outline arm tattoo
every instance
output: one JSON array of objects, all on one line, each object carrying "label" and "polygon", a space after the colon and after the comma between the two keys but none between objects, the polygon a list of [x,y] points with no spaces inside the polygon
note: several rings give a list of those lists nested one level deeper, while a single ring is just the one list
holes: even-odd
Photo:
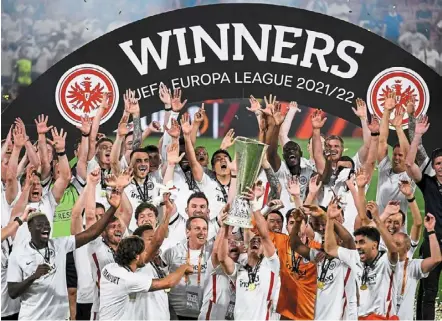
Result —
[{"label": "arm tattoo", "polygon": [[134,127],[133,132],[133,150],[139,149],[142,143],[142,138],[141,121],[139,117],[133,117],[133,123]]},{"label": "arm tattoo", "polygon": [[280,189],[281,191],[279,179],[277,177],[273,169],[271,167],[269,168],[264,170],[268,181],[270,185],[270,193],[269,191],[268,201],[274,200],[275,199],[279,199],[280,195]]},{"label": "arm tattoo", "polygon": [[[416,156],[416,162],[420,167],[424,163],[428,156],[424,147],[423,148],[422,140],[421,138],[418,148]],[[408,131],[410,142],[414,139],[415,133],[416,119],[414,115],[408,115],[409,117],[409,127]]]}]

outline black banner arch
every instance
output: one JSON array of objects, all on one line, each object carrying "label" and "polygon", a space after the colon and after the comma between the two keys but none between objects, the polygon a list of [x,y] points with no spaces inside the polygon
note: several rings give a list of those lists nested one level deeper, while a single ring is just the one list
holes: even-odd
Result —
[{"label": "black banner arch", "polygon": [[[2,135],[5,136],[15,117],[20,116],[26,124],[34,125],[33,119],[42,113],[50,115],[50,124],[68,129],[69,146],[73,146],[75,118],[89,109],[92,114],[97,105],[96,95],[101,90],[113,90],[115,103],[100,129],[105,133],[115,129],[122,112],[124,90],[128,88],[137,89],[143,116],[162,109],[158,96],[158,86],[162,81],[169,87],[183,87],[185,97],[190,101],[202,101],[207,99],[248,97],[251,93],[258,96],[272,93],[282,101],[296,100],[303,105],[321,108],[325,111],[359,125],[359,121],[350,109],[357,97],[364,98],[374,114],[382,114],[382,98],[388,90],[396,90],[398,99],[398,107],[413,95],[417,98],[417,114],[427,113],[432,124],[425,138],[425,145],[430,150],[440,145],[438,139],[442,132],[436,124],[436,119],[442,119],[442,77],[412,55],[390,42],[358,26],[324,15],[296,8],[259,4],[222,4],[181,9],[146,18],[115,30],[85,45],[56,64],[29,86],[2,114]],[[390,135],[390,143],[394,143],[396,135]]]}]

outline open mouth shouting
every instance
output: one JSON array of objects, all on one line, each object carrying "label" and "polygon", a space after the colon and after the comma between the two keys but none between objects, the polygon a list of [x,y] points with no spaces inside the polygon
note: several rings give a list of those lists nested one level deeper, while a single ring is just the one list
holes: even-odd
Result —
[{"label": "open mouth shouting", "polygon": [[50,232],[50,228],[44,228],[41,233],[41,238],[45,240],[48,240],[49,238]]},{"label": "open mouth shouting", "polygon": [[139,173],[144,176],[145,175],[149,174],[148,173],[148,166],[146,165],[140,165],[138,168]]},{"label": "open mouth shouting", "polygon": [[357,250],[360,257],[360,259],[363,263],[366,259],[366,255],[364,250],[363,249],[359,249]]},{"label": "open mouth shouting", "polygon": [[253,250],[259,250],[261,243],[260,239],[256,238],[250,241],[250,248]]}]

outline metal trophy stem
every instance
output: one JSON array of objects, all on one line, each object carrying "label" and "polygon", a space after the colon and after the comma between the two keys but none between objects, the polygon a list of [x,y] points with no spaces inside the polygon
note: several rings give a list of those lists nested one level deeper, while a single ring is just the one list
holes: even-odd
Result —
[{"label": "metal trophy stem", "polygon": [[235,155],[237,163],[237,182],[236,180],[237,195],[233,201],[227,218],[224,224],[245,228],[251,228],[252,224],[251,211],[250,206],[247,200],[241,198],[242,193],[247,191],[247,189],[252,187],[256,180],[260,170],[262,161],[267,149],[268,145],[262,143],[258,141],[244,137],[237,137],[235,143]]}]

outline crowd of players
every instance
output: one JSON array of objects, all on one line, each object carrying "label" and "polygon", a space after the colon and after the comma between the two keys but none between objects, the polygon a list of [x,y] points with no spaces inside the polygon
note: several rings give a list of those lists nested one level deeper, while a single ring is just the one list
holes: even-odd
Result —
[{"label": "crowd of players", "polygon": [[[326,120],[319,109],[311,117],[313,133],[308,146],[309,160],[299,145],[287,137],[291,124],[299,109],[293,101],[285,114],[275,96],[266,97],[264,107],[251,95],[248,111],[255,113],[259,127],[258,140],[268,145],[256,183],[238,196],[236,180],[243,170],[228,151],[235,141],[233,130],[227,133],[219,149],[211,155],[197,143],[197,133],[206,113],[202,105],[191,123],[179,90],[172,92],[163,85],[159,93],[167,114],[163,125],[153,121],[145,131],[141,130],[139,103],[130,89],[124,93],[124,111],[114,140],[99,133],[99,121],[108,107],[109,94],[105,93],[95,119],[83,117],[79,130],[81,136],[75,149],[76,164],[71,170],[66,153],[66,131],[49,126],[48,116],[40,115],[35,121],[39,143],[32,144],[25,124],[18,117],[2,145],[1,189],[2,253],[2,319],[86,320],[253,319],[334,320],[413,319],[415,295],[419,285],[416,310],[416,319],[433,320],[441,266],[442,220],[442,149],[437,149],[428,156],[420,140],[430,126],[426,117],[414,118],[414,100],[398,108],[393,91],[386,100],[383,118],[368,117],[366,104],[358,98],[354,111],[361,121],[363,144],[354,157],[344,156],[344,142],[340,136],[323,137],[321,130]],[[239,197],[250,206],[253,228],[243,229],[226,225],[225,221]],[[54,237],[54,216],[68,215],[71,236]],[[365,195],[377,164],[378,178],[376,200],[366,200]],[[395,127],[399,142],[389,157],[387,142],[390,125]],[[149,134],[163,132],[158,145],[141,146]],[[414,195],[416,186],[423,192],[425,208],[419,209]],[[401,126],[405,111],[409,116],[410,128],[408,138]],[[414,258],[421,236],[424,229],[419,259]],[[278,146],[282,146],[282,159],[278,153]],[[408,209],[413,219],[407,220]]]}]

